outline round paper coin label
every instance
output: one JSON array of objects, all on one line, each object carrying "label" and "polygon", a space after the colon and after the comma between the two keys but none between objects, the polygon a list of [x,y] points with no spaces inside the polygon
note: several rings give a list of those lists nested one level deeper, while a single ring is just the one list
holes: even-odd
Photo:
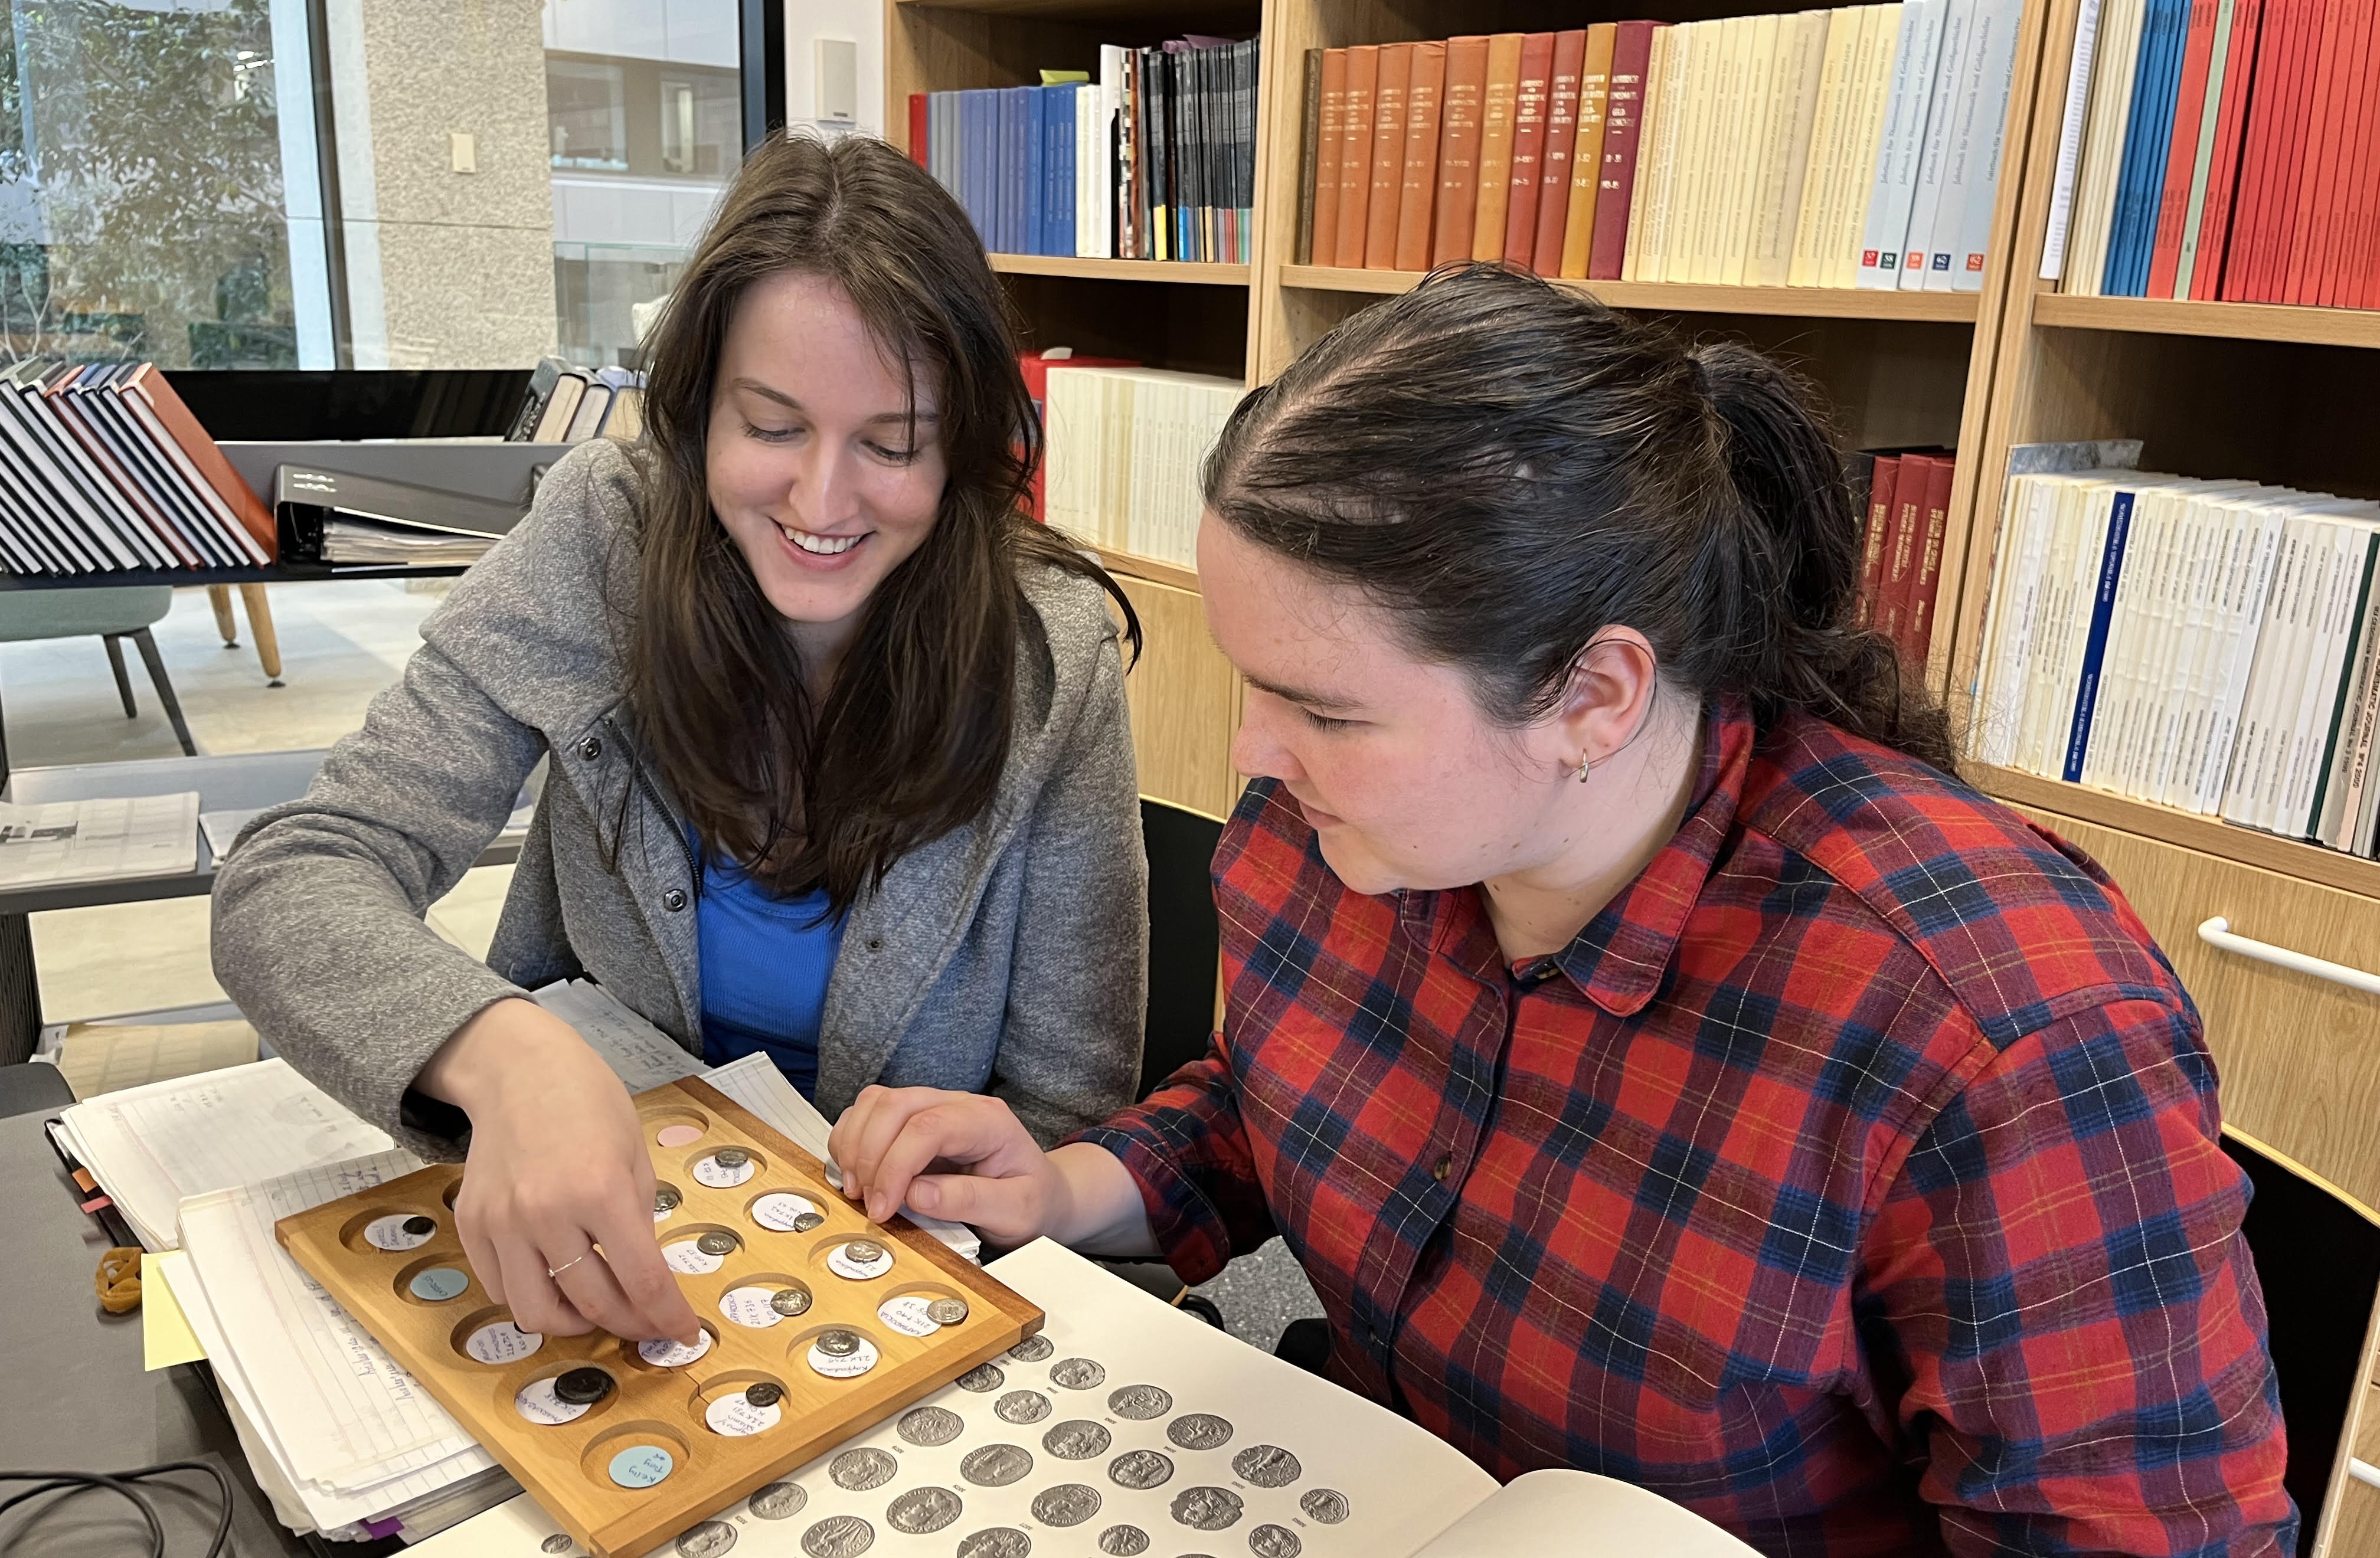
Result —
[{"label": "round paper coin label", "polygon": [[665,1263],[674,1270],[687,1274],[708,1274],[719,1271],[724,1264],[724,1257],[703,1253],[693,1239],[686,1239],[667,1245],[663,1250]]},{"label": "round paper coin label", "polygon": [[877,1310],[878,1317],[892,1329],[905,1335],[921,1337],[932,1335],[941,1327],[927,1312],[929,1300],[920,1294],[905,1294],[887,1300]]},{"label": "round paper coin label", "polygon": [[757,1224],[772,1231],[786,1232],[801,1231],[795,1222],[807,1214],[818,1214],[819,1209],[814,1203],[798,1195],[781,1191],[762,1195],[751,1205],[750,1215]]},{"label": "round paper coin label", "polygon": [[722,1315],[732,1323],[752,1328],[766,1328],[779,1322],[783,1317],[775,1310],[771,1302],[776,1290],[771,1287],[747,1286],[732,1288],[722,1295],[718,1307]]},{"label": "round paper coin label", "polygon": [[724,1189],[739,1186],[752,1178],[757,1172],[757,1165],[749,1160],[732,1166],[722,1165],[715,1156],[707,1156],[695,1163],[693,1176],[698,1183],[710,1188]]},{"label": "round paper coin label", "polygon": [[516,1393],[515,1399],[516,1411],[525,1419],[532,1422],[548,1425],[558,1425],[574,1421],[591,1409],[591,1404],[575,1404],[559,1401],[554,1393],[554,1379],[547,1378],[532,1382]]},{"label": "round paper coin label", "polygon": [[665,1126],[657,1133],[657,1143],[665,1148],[683,1147],[700,1140],[703,1133],[699,1128],[689,1124],[677,1123]]},{"label": "round paper coin label", "polygon": [[875,1261],[863,1263],[853,1259],[849,1253],[850,1246],[846,1244],[836,1248],[829,1253],[827,1264],[837,1274],[850,1280],[868,1280],[881,1275],[892,1268],[894,1260],[889,1249],[882,1250]]},{"label": "round paper coin label", "polygon": [[468,1277],[463,1273],[451,1267],[430,1267],[417,1274],[408,1284],[414,1298],[431,1302],[448,1301],[461,1295],[468,1286]]},{"label": "round paper coin label", "polygon": [[814,1344],[808,1352],[808,1362],[817,1372],[831,1378],[852,1378],[863,1374],[875,1366],[879,1358],[878,1349],[868,1341],[862,1337],[856,1351],[847,1356],[836,1358],[820,1351]]},{"label": "round paper coin label", "polygon": [[412,1214],[397,1214],[376,1218],[364,1227],[363,1236],[367,1242],[380,1250],[394,1252],[408,1250],[428,1243],[436,1232],[434,1222],[427,1230],[416,1231],[408,1226],[431,1221]]},{"label": "round paper coin label", "polygon": [[766,1431],[777,1426],[782,1418],[783,1408],[775,1405],[760,1407],[752,1407],[741,1392],[712,1400],[705,1411],[705,1421],[712,1431],[724,1436],[747,1436]]},{"label": "round paper coin label", "polygon": [[698,1345],[688,1346],[668,1337],[656,1338],[638,1344],[638,1353],[647,1363],[664,1368],[679,1368],[697,1360],[707,1354],[712,1343],[711,1336],[708,1331],[701,1333]]},{"label": "round paper coin label", "polygon": [[508,1363],[534,1354],[541,1346],[544,1338],[540,1334],[528,1333],[510,1321],[489,1323],[475,1330],[465,1342],[465,1351],[475,1360],[488,1364]]},{"label": "round paper coin label", "polygon": [[670,1451],[661,1445],[637,1444],[621,1450],[611,1458],[608,1472],[613,1481],[625,1488],[638,1489],[652,1487],[667,1478],[674,1468],[674,1459]]},{"label": "round paper coin label", "polygon": [[664,1209],[657,1207],[653,1214],[653,1222],[657,1225],[666,1221],[674,1212],[674,1207]]}]

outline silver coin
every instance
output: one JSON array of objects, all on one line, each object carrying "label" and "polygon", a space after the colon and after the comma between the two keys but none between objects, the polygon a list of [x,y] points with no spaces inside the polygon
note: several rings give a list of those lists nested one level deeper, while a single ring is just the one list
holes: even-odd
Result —
[{"label": "silver coin", "polygon": [[654,1199],[654,1210],[657,1214],[664,1214],[674,1211],[682,1202],[681,1193],[674,1188],[664,1185],[657,1188]]},{"label": "silver coin", "polygon": [[1093,1360],[1081,1358],[1070,1358],[1052,1365],[1050,1371],[1050,1381],[1062,1387],[1072,1389],[1089,1389],[1103,1383],[1106,1375],[1103,1366]]},{"label": "silver coin", "polygon": [[866,1492],[882,1486],[898,1474],[898,1463],[894,1456],[883,1450],[871,1447],[863,1447],[844,1451],[833,1457],[828,1467],[829,1478],[839,1487],[848,1492]]},{"label": "silver coin", "polygon": [[1256,1558],[1298,1558],[1302,1551],[1302,1540],[1294,1532],[1276,1524],[1263,1524],[1256,1528],[1249,1535],[1249,1547]]},{"label": "silver coin", "polygon": [[868,1521],[854,1516],[839,1515],[827,1517],[810,1527],[802,1537],[802,1549],[808,1558],[856,1558],[872,1547],[875,1532]]},{"label": "silver coin", "polygon": [[1242,1479],[1254,1486],[1269,1489],[1285,1487],[1302,1476],[1302,1467],[1294,1455],[1281,1447],[1258,1443],[1243,1450],[1232,1459],[1232,1471]]},{"label": "silver coin", "polygon": [[1010,1355],[1014,1360],[1026,1363],[1038,1362],[1050,1357],[1054,1350],[1053,1346],[1046,1336],[1037,1335],[1021,1340],[1010,1349]]},{"label": "silver coin", "polygon": [[1300,1499],[1300,1508],[1309,1517],[1321,1524],[1334,1525],[1343,1522],[1350,1515],[1350,1502],[1343,1493],[1330,1488],[1318,1488],[1305,1492]]},{"label": "silver coin", "polygon": [[718,1149],[711,1154],[713,1161],[722,1167],[732,1169],[741,1167],[751,1161],[751,1154],[747,1149],[734,1146],[725,1146]]},{"label": "silver coin", "polygon": [[789,1518],[797,1514],[807,1505],[808,1492],[799,1483],[780,1481],[762,1487],[750,1495],[748,1502],[749,1512],[757,1518],[772,1521]]},{"label": "silver coin", "polygon": [[1113,1441],[1109,1430],[1098,1422],[1081,1419],[1061,1422],[1046,1432],[1042,1441],[1045,1450],[1057,1458],[1066,1460],[1083,1460],[1094,1458],[1107,1452]]},{"label": "silver coin", "polygon": [[1229,1420],[1211,1414],[1191,1413],[1177,1419],[1168,1425],[1167,1433],[1169,1440],[1179,1447],[1190,1450],[1210,1450],[1221,1447],[1233,1436],[1233,1427]]},{"label": "silver coin", "polygon": [[717,1558],[732,1550],[737,1540],[734,1526],[716,1520],[706,1520],[677,1537],[675,1547],[680,1558]]},{"label": "silver coin", "polygon": [[987,1362],[968,1371],[956,1381],[960,1387],[972,1393],[986,1394],[999,1389],[1005,1383],[1004,1373],[996,1365]]},{"label": "silver coin", "polygon": [[994,1406],[995,1414],[1004,1421],[1018,1425],[1027,1425],[1043,1420],[1050,1415],[1052,1405],[1049,1397],[1037,1391],[1020,1389],[1002,1395]]},{"label": "silver coin", "polygon": [[1035,1496],[1030,1507],[1034,1518],[1048,1526],[1058,1528],[1069,1528],[1082,1524],[1096,1515],[1101,1506],[1102,1497],[1097,1489],[1082,1484],[1062,1484],[1046,1489]]},{"label": "silver coin", "polygon": [[900,1437],[911,1443],[924,1447],[934,1447],[952,1443],[964,1430],[964,1420],[956,1414],[940,1407],[926,1406],[914,1408],[903,1415],[896,1425]]},{"label": "silver coin", "polygon": [[868,1239],[853,1239],[844,1246],[844,1253],[854,1263],[863,1265],[872,1264],[883,1258],[886,1250],[881,1243]]},{"label": "silver coin", "polygon": [[803,1314],[811,1307],[812,1296],[807,1289],[800,1287],[787,1287],[775,1291],[769,1300],[771,1309],[779,1315],[790,1318]]},{"label": "silver coin", "polygon": [[972,1534],[960,1544],[955,1558],[1026,1558],[1031,1551],[1031,1540],[1026,1532],[1013,1528],[993,1528]]},{"label": "silver coin", "polygon": [[1149,1420],[1161,1417],[1172,1409],[1173,1399],[1170,1392],[1152,1384],[1135,1384],[1120,1387],[1109,1395],[1108,1403],[1111,1411],[1128,1420]]},{"label": "silver coin", "polygon": [[943,1529],[956,1521],[963,1512],[963,1501],[952,1491],[937,1486],[924,1486],[902,1493],[886,1508],[886,1521],[894,1530],[906,1534],[928,1534]]},{"label": "silver coin", "polygon": [[813,1343],[819,1352],[830,1358],[847,1358],[857,1352],[861,1339],[854,1333],[847,1330],[834,1329],[820,1333]]},{"label": "silver coin", "polygon": [[776,1406],[783,1398],[784,1393],[782,1386],[771,1382],[757,1382],[747,1387],[744,1395],[748,1405],[756,1408],[764,1409]]},{"label": "silver coin", "polygon": [[546,1537],[540,1545],[540,1551],[544,1553],[556,1556],[570,1552],[575,1545],[574,1540],[565,1533],[555,1533]]},{"label": "silver coin", "polygon": [[1030,1472],[1033,1463],[1032,1455],[1021,1446],[1006,1443],[994,1443],[973,1450],[962,1461],[959,1472],[965,1480],[987,1488],[1005,1487],[1018,1481]]},{"label": "silver coin", "polygon": [[966,1321],[970,1310],[964,1300],[953,1297],[931,1300],[927,1307],[927,1317],[941,1325],[955,1325]]},{"label": "silver coin", "polygon": [[1173,1476],[1174,1466],[1171,1458],[1160,1451],[1138,1449],[1121,1454],[1109,1464],[1109,1475],[1119,1486],[1136,1491],[1147,1491],[1162,1485]]},{"label": "silver coin", "polygon": [[813,1211],[800,1214],[792,1221],[792,1232],[804,1233],[814,1230],[822,1226],[825,1220],[823,1214]]},{"label": "silver coin", "polygon": [[1098,1540],[1099,1551],[1111,1558],[1137,1558],[1148,1552],[1151,1541],[1146,1532],[1135,1527],[1126,1524],[1118,1524],[1103,1530]]},{"label": "silver coin", "polygon": [[1200,1530],[1214,1531],[1227,1528],[1237,1522],[1245,1512],[1245,1500],[1230,1490],[1209,1486],[1196,1486],[1185,1490],[1175,1497],[1171,1505],[1172,1516],[1178,1523]]},{"label": "silver coin", "polygon": [[733,1234],[716,1230],[700,1235],[696,1241],[697,1249],[705,1255],[722,1256],[735,1252],[738,1242]]}]

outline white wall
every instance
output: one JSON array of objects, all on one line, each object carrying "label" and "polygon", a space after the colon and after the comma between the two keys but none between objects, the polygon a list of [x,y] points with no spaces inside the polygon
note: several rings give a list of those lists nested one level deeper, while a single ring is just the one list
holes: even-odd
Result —
[{"label": "white wall", "polygon": [[857,125],[863,130],[882,135],[885,76],[881,0],[785,0],[787,101],[788,121],[796,124],[817,118],[815,39],[853,40],[857,45]]}]

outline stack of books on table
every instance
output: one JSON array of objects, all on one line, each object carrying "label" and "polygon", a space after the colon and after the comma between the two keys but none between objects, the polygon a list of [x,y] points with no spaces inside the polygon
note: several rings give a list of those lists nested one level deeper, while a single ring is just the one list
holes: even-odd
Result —
[{"label": "stack of books on table", "polygon": [[1083,539],[1156,560],[1195,568],[1200,466],[1245,390],[1238,380],[1138,367],[1073,367],[1055,362],[1046,367],[1044,519]]},{"label": "stack of books on table", "polygon": [[1691,22],[1621,21],[1577,30],[1308,51],[1298,261],[1318,265],[1414,271],[1461,260],[1505,261],[1549,276],[1600,280],[1951,291],[1981,289],[2015,64],[2019,0],[1914,0],[1894,4]]},{"label": "stack of books on table", "polygon": [[2380,550],[2380,504],[2246,482],[2103,470],[2012,477],[1994,567],[1970,742],[1981,760],[2149,801],[2371,857],[2380,820],[2380,773],[2373,763],[2380,722],[2380,593],[2372,586]]},{"label": "stack of books on table", "polygon": [[0,571],[24,575],[73,575],[128,572],[251,568],[271,563],[277,553],[273,516],[152,363],[74,366],[34,359],[0,373]]},{"label": "stack of books on table", "polygon": [[911,94],[909,102],[909,152],[963,204],[990,252],[1049,256],[1247,263],[1251,260],[1259,42],[1191,36],[1150,48],[1102,45],[1098,80],[1082,71],[1044,70],[1042,86]]},{"label": "stack of books on table", "polygon": [[599,436],[633,442],[642,435],[641,399],[646,380],[643,372],[618,367],[589,368],[573,366],[558,356],[543,357],[533,370],[516,417],[505,436],[508,441],[555,444],[581,442]]}]

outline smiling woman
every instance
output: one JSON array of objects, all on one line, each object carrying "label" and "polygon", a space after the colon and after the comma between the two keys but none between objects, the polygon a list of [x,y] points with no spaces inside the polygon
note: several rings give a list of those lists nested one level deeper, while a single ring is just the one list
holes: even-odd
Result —
[{"label": "smiling woman", "polygon": [[[927,174],[879,140],[776,138],[745,162],[652,337],[643,444],[589,443],[553,467],[529,516],[456,586],[396,686],[330,755],[307,798],[258,818],[216,882],[216,972],[275,1047],[327,1090],[430,1155],[469,1154],[456,1220],[477,1274],[528,1329],[689,1338],[697,1324],[654,1245],[650,1161],[627,1094],[595,1053],[523,992],[561,977],[589,977],[710,1063],[764,1053],[831,1117],[871,1081],[993,1093],[1048,1141],[1126,1103],[1140,1069],[1147,892],[1114,603],[1136,644],[1131,610],[1103,572],[1020,512],[1037,436],[1000,290],[962,211]],[[541,798],[486,967],[429,934],[419,916],[478,856],[539,760],[550,760]]]}]

